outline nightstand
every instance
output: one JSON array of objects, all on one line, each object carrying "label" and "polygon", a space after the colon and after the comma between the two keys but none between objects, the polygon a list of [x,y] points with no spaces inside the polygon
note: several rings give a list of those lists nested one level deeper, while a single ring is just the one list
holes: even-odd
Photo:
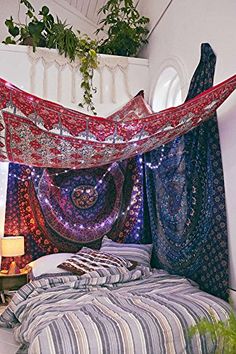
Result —
[{"label": "nightstand", "polygon": [[28,283],[29,279],[29,274],[31,269],[21,269],[21,273],[19,274],[8,275],[6,270],[5,272],[3,269],[0,273],[0,296],[2,303],[6,303],[5,295],[5,291],[15,291],[19,289],[22,286]]}]

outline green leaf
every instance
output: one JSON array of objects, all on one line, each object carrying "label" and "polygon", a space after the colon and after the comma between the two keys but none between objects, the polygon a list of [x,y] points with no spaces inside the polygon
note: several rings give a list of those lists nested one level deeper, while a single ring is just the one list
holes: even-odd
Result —
[{"label": "green leaf", "polygon": [[108,35],[99,43],[98,50],[101,53],[118,55],[133,56],[137,54],[141,46],[147,43],[146,37],[149,32],[146,26],[149,21],[148,17],[140,16],[138,11],[132,0],[108,0],[104,6],[97,13],[103,13],[106,17],[101,19],[99,23],[100,27],[95,32],[97,35],[100,31],[104,31]]},{"label": "green leaf", "polygon": [[30,22],[28,28],[29,28],[29,32],[32,36],[37,35],[38,37],[43,30],[44,28],[44,23],[40,22],[34,23]]},{"label": "green leaf", "polygon": [[9,28],[13,27],[14,25],[13,19],[11,15],[10,19],[5,20],[5,25]]},{"label": "green leaf", "polygon": [[48,15],[47,16],[47,23],[51,25],[54,24],[54,17],[50,14]]},{"label": "green leaf", "polygon": [[30,10],[29,9],[26,13],[26,14],[29,18],[33,18],[34,16],[33,12]]},{"label": "green leaf", "polygon": [[7,37],[6,37],[4,41],[1,43],[7,44],[5,45],[10,44],[16,44],[16,42],[9,36]]},{"label": "green leaf", "polygon": [[23,26],[20,30],[20,35],[22,40],[23,39],[27,37],[29,37],[29,33],[28,28],[24,27]]},{"label": "green leaf", "polygon": [[35,11],[33,7],[29,1],[27,0],[21,0],[20,3],[20,4],[24,4],[27,8],[33,12]]},{"label": "green leaf", "polygon": [[204,318],[199,321],[195,326],[190,327],[188,332],[191,337],[198,333],[202,335],[209,334],[212,339],[217,342],[217,353],[232,354],[236,353],[236,316],[233,307],[229,313],[229,317],[224,321],[218,320],[214,315],[213,311],[210,311],[210,318]]},{"label": "green leaf", "polygon": [[11,27],[9,28],[9,32],[13,37],[17,37],[15,36],[19,35],[20,32],[18,27],[14,26],[15,27]]},{"label": "green leaf", "polygon": [[40,12],[39,11],[39,15],[47,16],[49,12],[49,8],[47,6],[43,6]]}]

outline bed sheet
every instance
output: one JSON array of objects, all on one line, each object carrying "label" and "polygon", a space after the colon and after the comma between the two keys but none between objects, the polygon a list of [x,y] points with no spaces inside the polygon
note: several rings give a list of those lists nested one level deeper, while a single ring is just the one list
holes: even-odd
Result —
[{"label": "bed sheet", "polygon": [[216,318],[223,320],[228,317],[229,305],[222,300],[201,291],[194,283],[183,277],[171,275],[161,270],[151,270],[145,267],[138,267],[130,272],[126,269],[115,268],[107,274],[107,270],[80,277],[76,276],[58,276],[38,279],[22,287],[14,296],[11,302],[0,318],[0,326],[13,328],[16,340],[22,344],[19,353],[40,354],[184,354],[213,354],[218,344],[207,336],[197,335],[190,339],[187,329],[203,317],[211,318],[209,311],[213,312]]}]

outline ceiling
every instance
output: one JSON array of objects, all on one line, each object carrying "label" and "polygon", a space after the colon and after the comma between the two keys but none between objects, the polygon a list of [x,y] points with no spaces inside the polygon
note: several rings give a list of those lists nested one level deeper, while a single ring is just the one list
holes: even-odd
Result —
[{"label": "ceiling", "polygon": [[106,3],[106,0],[66,0],[71,6],[75,8],[80,12],[87,18],[94,23],[98,23],[99,21],[99,17],[97,14],[98,10]]},{"label": "ceiling", "polygon": [[[109,0],[57,0],[57,2],[63,2],[69,5],[72,11],[77,10],[74,12],[80,13],[85,20],[96,30],[98,28],[98,24],[102,18],[104,18],[103,14],[98,15],[99,9]],[[166,12],[171,4],[175,0],[134,0],[134,5],[135,3],[140,14],[145,16],[150,19],[149,28],[151,34],[153,29],[155,29]]]},{"label": "ceiling", "polygon": [[[99,10],[107,1],[108,0],[65,0],[68,4],[75,8],[84,16],[89,20],[92,22],[97,24],[100,20],[101,16],[97,14]],[[141,1],[140,0],[136,0],[137,4]]]}]

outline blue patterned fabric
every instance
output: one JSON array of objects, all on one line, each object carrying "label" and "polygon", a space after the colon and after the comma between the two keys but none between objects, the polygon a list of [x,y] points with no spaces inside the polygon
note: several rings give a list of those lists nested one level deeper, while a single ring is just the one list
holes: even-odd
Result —
[{"label": "blue patterned fabric", "polygon": [[[172,273],[187,276],[199,283],[201,289],[225,299],[228,297],[228,263],[227,230],[223,173],[217,121],[216,116],[183,136],[158,149],[144,155],[145,162],[156,166],[160,163],[157,169],[151,169],[145,164],[147,200],[147,207],[149,215],[152,240],[154,244],[154,264]],[[198,94],[212,86],[216,59],[215,55],[209,44],[201,44],[201,59],[191,81],[187,100],[192,98]]]}]

